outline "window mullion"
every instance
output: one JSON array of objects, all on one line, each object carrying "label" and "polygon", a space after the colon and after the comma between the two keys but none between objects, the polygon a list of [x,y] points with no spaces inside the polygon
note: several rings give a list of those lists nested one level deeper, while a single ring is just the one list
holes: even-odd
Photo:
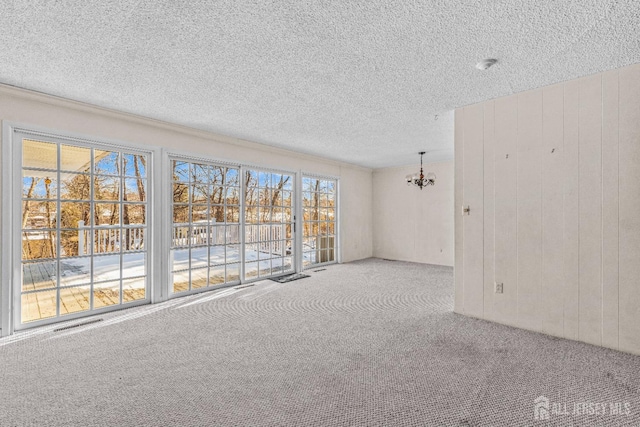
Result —
[{"label": "window mullion", "polygon": [[246,218],[245,208],[246,210],[246,176],[245,178],[246,170],[242,165],[239,169],[240,193],[240,211],[239,215],[240,227],[239,233],[240,233],[239,239],[240,245],[239,249],[240,269],[239,276],[241,283],[245,283],[245,247],[246,241],[245,236]]}]

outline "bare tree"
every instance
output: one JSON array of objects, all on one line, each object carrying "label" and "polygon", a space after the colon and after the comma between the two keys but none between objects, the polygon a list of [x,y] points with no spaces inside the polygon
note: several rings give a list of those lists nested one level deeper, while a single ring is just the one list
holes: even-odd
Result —
[{"label": "bare tree", "polygon": [[[26,228],[29,216],[30,206],[30,200],[33,196],[33,193],[37,184],[41,180],[38,178],[32,177],[29,189],[27,192],[26,199],[28,199],[24,202],[22,216],[22,229]],[[28,235],[26,232],[24,235],[24,239],[27,243],[26,246],[26,252],[23,244],[23,256],[27,259],[31,259],[32,255],[31,245],[29,241]]]},{"label": "bare tree", "polygon": [[246,204],[245,209],[248,221],[251,222],[256,219],[256,207],[253,203],[256,201],[255,196],[255,192],[258,185],[257,177],[249,171],[246,172],[245,187],[245,200]]},{"label": "bare tree", "polygon": [[286,178],[283,174],[280,178],[279,182],[273,192],[271,203],[271,206],[274,206],[278,200],[278,198],[284,187],[289,181],[291,178],[291,176],[287,175]]},{"label": "bare tree", "polygon": [[24,202],[22,216],[22,228],[25,228],[28,221],[30,206],[30,200],[33,196],[33,191],[34,193],[35,188],[40,180],[40,178],[32,177],[29,189],[27,192],[26,199],[28,199]]},{"label": "bare tree", "polygon": [[[139,198],[139,201],[146,201],[146,194],[143,180],[141,175],[139,163],[143,166],[146,172],[146,160],[145,156],[139,155],[134,155],[134,171],[136,178],[137,185]],[[143,223],[145,218],[143,217]]]},{"label": "bare tree", "polygon": [[[45,202],[45,208],[47,219],[47,227],[50,229],[54,227],[51,220],[51,211],[49,202]],[[54,245],[54,240],[50,230],[49,232],[49,237],[48,242],[51,256],[54,256],[55,252]],[[48,201],[51,197],[50,188],[51,181],[49,178],[45,178],[45,186],[46,198]]]},{"label": "bare tree", "polygon": [[224,205],[225,179],[224,168],[215,167],[219,172],[219,174],[214,174],[214,178],[212,183],[213,187],[210,197],[211,203],[214,210],[213,214],[216,222],[225,222],[224,211]]}]

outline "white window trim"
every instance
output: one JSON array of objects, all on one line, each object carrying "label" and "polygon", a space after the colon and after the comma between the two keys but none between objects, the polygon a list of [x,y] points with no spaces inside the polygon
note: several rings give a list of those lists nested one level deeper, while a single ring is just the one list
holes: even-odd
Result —
[{"label": "white window trim", "polygon": [[[277,173],[284,173],[292,175],[294,180],[294,192],[297,196],[294,201],[293,211],[296,219],[295,224],[294,245],[298,251],[298,241],[302,247],[301,224],[301,198],[299,190],[302,181],[300,171],[246,162],[234,161],[192,152],[186,150],[162,149],[163,173],[163,188],[170,188],[170,178],[168,173],[171,169],[171,160],[183,160],[189,162],[200,162],[224,166],[237,167],[242,178],[247,170],[256,170]],[[244,206],[245,180],[240,179],[240,211],[241,215],[240,222],[240,244],[241,248],[240,267],[240,279],[239,283],[204,288],[177,293],[171,291],[170,253],[172,220],[169,209],[162,210],[166,216],[163,220],[163,249],[162,258],[166,267],[163,271],[168,298],[177,298],[189,295],[266,280],[264,277],[245,279],[245,262],[244,258],[245,236]],[[273,278],[294,273],[302,272],[302,253],[297,251],[293,271],[278,274],[268,277]],[[161,192],[163,206],[171,206],[172,202],[170,191]]]},{"label": "white window trim", "polygon": [[[184,294],[172,294],[170,288],[170,269],[169,265],[171,234],[171,211],[166,208],[172,200],[169,189],[170,181],[171,160],[179,159],[239,167],[242,177],[247,169],[254,169],[270,172],[291,174],[294,178],[294,191],[295,239],[296,257],[293,270],[297,273],[303,271],[303,253],[302,178],[307,177],[336,180],[336,259],[334,263],[342,263],[342,251],[340,221],[341,216],[340,177],[240,161],[220,158],[187,151],[133,143],[128,141],[99,137],[16,122],[4,121],[2,127],[2,141],[1,145],[2,163],[1,184],[2,194],[1,219],[0,224],[2,251],[2,261],[0,265],[0,275],[2,282],[0,289],[0,336],[9,336],[17,329],[23,329],[71,320],[88,316],[86,312],[34,322],[20,326],[16,316],[16,304],[20,304],[17,283],[21,276],[21,248],[20,233],[15,232],[16,221],[20,216],[21,194],[16,183],[21,182],[22,165],[15,162],[22,141],[15,141],[14,135],[18,132],[60,140],[125,151],[133,150],[149,154],[148,175],[149,182],[147,207],[149,219],[148,230],[149,237],[148,268],[149,296],[139,303],[129,303],[125,307],[164,301]],[[249,283],[265,278],[244,279],[244,251],[242,251],[241,261],[240,284]],[[241,223],[241,244],[244,249],[244,219]],[[88,315],[100,314],[111,310],[96,310]],[[244,179],[241,179],[241,194],[244,194]],[[241,213],[244,208],[244,195],[241,199]],[[329,263],[322,263],[308,267],[318,267]],[[114,310],[124,308],[119,304]]]},{"label": "white window trim", "polygon": [[[183,161],[193,163],[201,162],[208,165],[225,166],[237,168],[240,178],[242,175],[242,167],[240,164],[227,161],[220,161],[200,155],[190,155],[183,152],[176,152],[163,149],[163,175],[164,179],[163,206],[172,207],[163,210],[167,216],[163,221],[163,234],[165,238],[163,248],[167,252],[162,255],[166,266],[163,272],[166,276],[166,287],[167,298],[171,299],[216,290],[237,286],[243,283],[242,279],[244,266],[244,251],[240,250],[240,276],[237,282],[226,283],[215,286],[209,286],[201,288],[193,289],[176,293],[172,290],[173,284],[171,278],[172,270],[171,257],[173,222],[172,213],[173,205],[172,192],[169,190],[173,183],[170,177],[170,173],[172,170],[171,162],[175,160]],[[239,223],[240,243],[240,248],[244,247],[244,223],[241,219]],[[240,196],[240,212],[243,211],[244,198]],[[243,193],[244,184],[241,178],[239,191]]]},{"label": "white window trim", "polygon": [[[2,327],[1,336],[8,336],[19,330],[24,330],[55,323],[59,323],[89,316],[164,300],[162,286],[160,260],[157,248],[163,246],[156,243],[157,236],[161,238],[162,214],[160,204],[155,202],[155,197],[160,189],[158,180],[161,167],[157,167],[157,160],[161,158],[161,151],[157,148],[123,141],[92,136],[19,123],[4,121],[2,132],[2,238],[3,251],[1,272],[2,284],[0,299],[0,319]],[[149,295],[143,300],[99,309],[89,312],[82,312],[35,321],[22,325],[18,318],[21,292],[17,292],[21,275],[21,246],[20,233],[15,233],[16,219],[20,217],[22,191],[18,191],[17,183],[21,182],[22,166],[17,161],[22,142],[15,140],[16,132],[49,139],[59,142],[64,141],[79,143],[93,147],[127,151],[134,150],[148,155],[147,178],[150,182],[147,195],[148,235],[149,248],[147,252]]]},{"label": "white window trim", "polygon": [[12,194],[13,196],[13,149],[12,136],[14,126],[4,121],[2,136],[2,219],[1,223],[2,241],[2,261],[0,269],[1,273],[2,285],[0,291],[0,336],[7,336],[13,333],[12,311],[13,291],[13,283],[12,279],[14,266],[12,246],[13,236],[13,227],[14,221],[12,213],[13,209]]},{"label": "white window trim", "polygon": [[[304,270],[308,270],[329,265],[342,263],[341,239],[340,222],[342,204],[340,200],[340,177],[307,172],[301,169],[299,176],[299,182],[300,196],[298,200],[300,206],[299,207],[298,216],[300,220],[299,230],[303,230],[302,193],[302,179],[305,177],[320,179],[333,180],[336,182],[336,193],[335,195],[337,206],[335,214],[335,240],[336,244],[335,253],[336,258],[334,261],[310,265],[306,267],[302,267],[302,255],[300,258],[300,271]],[[299,240],[300,246],[300,251],[302,251],[303,239],[302,233],[301,231]]]}]

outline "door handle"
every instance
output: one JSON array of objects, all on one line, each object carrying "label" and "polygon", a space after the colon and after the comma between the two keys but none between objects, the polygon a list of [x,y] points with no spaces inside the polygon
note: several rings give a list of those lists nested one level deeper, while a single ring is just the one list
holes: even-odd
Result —
[{"label": "door handle", "polygon": [[468,206],[462,206],[462,215],[470,215],[470,206],[466,205]]}]

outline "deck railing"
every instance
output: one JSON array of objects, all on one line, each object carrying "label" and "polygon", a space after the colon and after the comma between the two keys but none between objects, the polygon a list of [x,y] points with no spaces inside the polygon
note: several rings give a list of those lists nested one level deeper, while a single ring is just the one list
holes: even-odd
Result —
[{"label": "deck railing", "polygon": [[[145,227],[122,228],[112,228],[94,228],[95,240],[93,244],[93,248],[94,254],[119,252],[121,244],[124,244],[123,250],[128,251],[144,250],[145,235]],[[90,236],[91,228],[85,226],[82,220],[78,222],[78,252],[79,256],[86,255],[89,242],[91,242]]]},{"label": "deck railing", "polygon": [[[173,247],[240,244],[240,224],[224,224],[214,225],[204,222],[202,223],[174,223],[172,229],[171,243]],[[118,252],[123,242],[125,251],[138,250],[144,249],[145,235],[145,227],[122,228],[96,227],[94,231],[94,254]],[[257,245],[257,250],[264,253],[271,253],[285,255],[285,224],[279,223],[252,225],[245,225],[245,243]],[[78,221],[78,252],[80,256],[88,254],[88,246],[91,241],[90,236],[91,228],[84,225],[84,221]]]},{"label": "deck railing", "polygon": [[[202,223],[180,223],[174,224],[172,234],[172,246],[198,246],[213,245],[236,244],[240,244],[240,228],[239,224],[214,223],[211,225],[204,222]],[[251,225],[245,225],[245,242],[248,244],[256,244],[259,252],[283,254],[284,225],[280,223],[273,224]]]}]

